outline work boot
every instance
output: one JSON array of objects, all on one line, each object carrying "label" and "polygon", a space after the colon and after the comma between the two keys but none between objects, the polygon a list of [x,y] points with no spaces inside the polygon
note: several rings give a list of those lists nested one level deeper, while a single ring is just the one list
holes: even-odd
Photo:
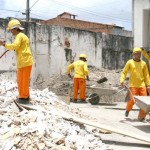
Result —
[{"label": "work boot", "polygon": [[125,113],[125,117],[128,117],[129,113],[127,110]]},{"label": "work boot", "polygon": [[20,98],[16,100],[17,103],[24,104],[30,104],[29,101],[29,97],[27,98]]},{"label": "work boot", "polygon": [[82,103],[87,103],[85,99],[81,99],[77,102]]},{"label": "work boot", "polygon": [[77,99],[71,99],[71,102],[76,103],[77,103]]}]

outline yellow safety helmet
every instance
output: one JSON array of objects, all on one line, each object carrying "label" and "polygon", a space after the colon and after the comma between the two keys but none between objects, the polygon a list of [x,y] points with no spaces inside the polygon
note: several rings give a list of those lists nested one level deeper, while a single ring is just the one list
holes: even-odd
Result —
[{"label": "yellow safety helmet", "polygon": [[137,47],[136,47],[133,49],[133,53],[140,52],[141,52],[141,48]]},{"label": "yellow safety helmet", "polygon": [[9,21],[7,28],[7,30],[10,30],[15,28],[19,28],[21,30],[25,30],[23,29],[25,28],[21,27],[21,23],[16,19],[12,19],[14,20]]},{"label": "yellow safety helmet", "polygon": [[85,60],[86,61],[87,61],[86,56],[85,54],[80,54],[79,58],[84,58]]},{"label": "yellow safety helmet", "polygon": [[85,58],[86,60],[86,55],[84,54],[80,54],[79,58],[80,57],[81,58]]}]

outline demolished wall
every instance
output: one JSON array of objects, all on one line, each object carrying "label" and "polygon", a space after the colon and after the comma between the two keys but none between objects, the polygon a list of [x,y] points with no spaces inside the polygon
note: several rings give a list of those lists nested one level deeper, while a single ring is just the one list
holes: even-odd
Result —
[{"label": "demolished wall", "polygon": [[[132,48],[133,39],[129,37],[118,36],[114,35],[108,35],[104,33],[97,33],[74,29],[61,26],[51,26],[41,25],[34,23],[30,23],[30,41],[34,58],[35,63],[33,67],[32,76],[32,86],[36,85],[36,81],[40,78],[47,78],[48,76],[52,76],[65,74],[67,65],[71,62],[78,59],[80,53],[87,53],[88,62],[87,60],[88,65],[93,66],[100,69],[103,68],[112,70],[113,69],[121,69],[129,58],[130,56],[130,51]],[[8,72],[16,69],[15,62],[15,53],[12,51],[6,54],[1,60],[0,66],[1,70],[8,71]],[[7,25],[7,20],[0,20],[0,32],[1,38],[4,38],[8,42],[13,41],[12,35],[5,30],[5,28]],[[3,52],[4,48],[0,46],[0,51]]]}]

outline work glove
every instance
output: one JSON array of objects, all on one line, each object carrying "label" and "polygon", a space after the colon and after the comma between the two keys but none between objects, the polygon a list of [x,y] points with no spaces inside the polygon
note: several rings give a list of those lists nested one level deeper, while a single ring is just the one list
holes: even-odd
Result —
[{"label": "work glove", "polygon": [[68,76],[68,77],[72,79],[72,77],[69,73]]},{"label": "work glove", "polygon": [[87,80],[90,81],[89,76],[87,76]]},{"label": "work glove", "polygon": [[121,84],[122,87],[127,87],[127,86],[123,81]]},{"label": "work glove", "polygon": [[0,40],[0,46],[5,46],[5,41],[4,40]]},{"label": "work glove", "polygon": [[147,86],[147,94],[150,95],[150,86]]}]

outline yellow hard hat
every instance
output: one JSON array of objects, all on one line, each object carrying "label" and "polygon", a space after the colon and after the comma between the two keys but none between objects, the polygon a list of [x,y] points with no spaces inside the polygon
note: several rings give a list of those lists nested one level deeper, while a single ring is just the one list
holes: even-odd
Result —
[{"label": "yellow hard hat", "polygon": [[16,19],[12,19],[14,20],[9,21],[7,28],[7,30],[10,30],[15,28],[19,28],[21,30],[25,30],[23,29],[25,28],[21,27],[21,23]]},{"label": "yellow hard hat", "polygon": [[85,58],[86,60],[86,55],[84,54],[80,54],[79,58],[80,57],[81,58]]},{"label": "yellow hard hat", "polygon": [[133,49],[133,53],[140,52],[141,52],[141,48],[137,47],[136,47]]}]

